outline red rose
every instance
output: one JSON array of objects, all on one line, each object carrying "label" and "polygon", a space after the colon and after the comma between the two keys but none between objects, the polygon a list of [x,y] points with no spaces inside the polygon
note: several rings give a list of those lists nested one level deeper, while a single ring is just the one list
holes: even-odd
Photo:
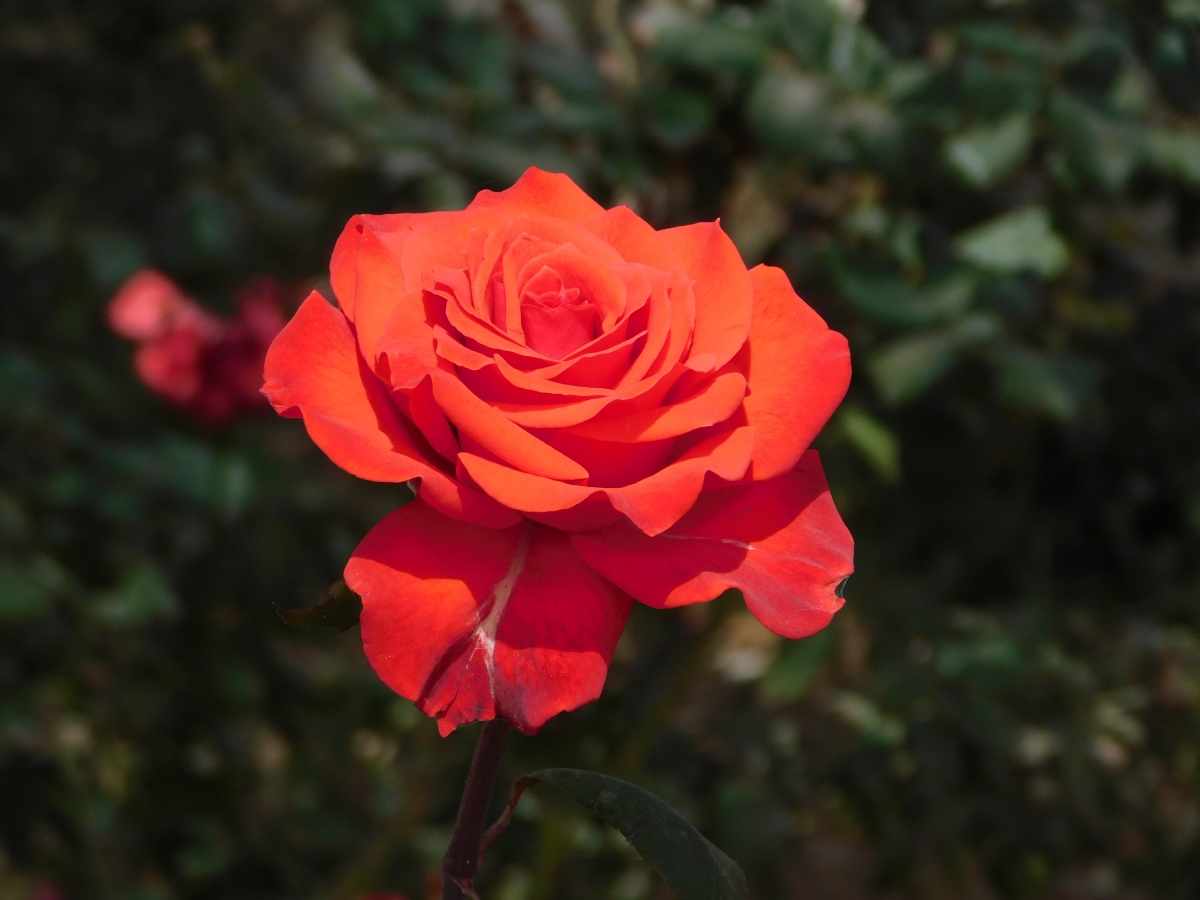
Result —
[{"label": "red rose", "polygon": [[502,716],[529,734],[551,717],[597,698],[633,598],[658,608],[708,601],[730,587],[741,590],[750,609],[772,632],[797,639],[822,629],[842,603],[835,590],[852,570],[852,540],[833,505],[812,440],[844,396],[851,372],[847,344],[795,294],[782,270],[762,265],[748,273],[732,243],[715,222],[656,231],[624,206],[605,211],[565,177],[532,169],[507,192],[482,191],[465,211],[354,217],[334,249],[331,271],[340,310],[312,294],[267,353],[265,394],[283,415],[302,416],[310,436],[337,465],[368,481],[419,481],[419,499],[389,515],[365,537],[345,569],[346,583],[363,598],[361,625],[366,654],[385,683],[438,719],[443,734],[466,722]]},{"label": "red rose", "polygon": [[135,273],[118,291],[108,306],[109,324],[116,333],[138,343],[133,366],[145,385],[171,403],[182,408],[209,425],[224,422],[265,406],[262,401],[262,368],[266,350],[285,323],[284,309],[287,289],[271,279],[258,277],[237,295],[238,317],[232,321],[223,320],[187,297],[175,283],[158,271],[147,269]]}]

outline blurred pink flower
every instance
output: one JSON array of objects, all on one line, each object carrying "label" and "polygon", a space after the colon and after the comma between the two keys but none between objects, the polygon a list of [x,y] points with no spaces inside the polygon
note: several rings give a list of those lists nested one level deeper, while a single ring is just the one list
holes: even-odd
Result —
[{"label": "blurred pink flower", "polygon": [[259,276],[239,291],[237,298],[238,313],[232,320],[226,320],[201,307],[160,271],[148,269],[135,273],[119,289],[108,306],[108,321],[114,332],[137,343],[133,367],[144,384],[167,401],[183,409],[205,424],[219,424],[267,408],[261,394],[263,363],[267,348],[284,325],[294,290],[272,279]]}]

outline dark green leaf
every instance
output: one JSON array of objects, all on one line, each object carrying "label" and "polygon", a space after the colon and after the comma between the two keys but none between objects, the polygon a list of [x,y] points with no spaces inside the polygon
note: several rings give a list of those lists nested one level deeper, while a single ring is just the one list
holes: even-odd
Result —
[{"label": "dark green leaf", "polygon": [[973,296],[976,281],[970,275],[959,272],[922,287],[917,287],[901,277],[886,273],[876,273],[839,265],[834,271],[838,285],[848,300],[861,311],[876,320],[886,324],[905,326],[926,325],[956,317],[965,311]]},{"label": "dark green leaf", "polygon": [[572,769],[547,769],[531,773],[516,784],[510,805],[514,805],[524,786],[540,783],[553,785],[593,812],[606,823],[620,831],[641,856],[662,875],[667,884],[684,900],[746,900],[748,889],[745,877],[738,865],[699,833],[680,813],[664,801],[641,788],[623,780],[592,772]]},{"label": "dark green leaf", "polygon": [[1052,120],[1062,139],[1067,155],[1075,169],[1109,191],[1115,192],[1123,188],[1129,177],[1143,160],[1147,152],[1145,137],[1135,122],[1110,117],[1070,94],[1062,92],[1053,101],[1050,111]]},{"label": "dark green leaf", "polygon": [[655,47],[656,54],[665,61],[700,68],[738,72],[753,70],[767,53],[768,45],[764,31],[743,6],[701,22],[682,19],[668,23],[658,32]]},{"label": "dark green leaf", "polygon": [[147,564],[131,571],[113,588],[102,594],[91,608],[96,616],[108,624],[118,627],[135,627],[156,618],[169,618],[179,614],[179,601],[170,584],[158,568]]},{"label": "dark green leaf", "polygon": [[276,606],[277,612],[281,619],[288,624],[307,627],[326,626],[336,628],[340,633],[358,624],[362,608],[361,598],[347,587],[344,581],[338,581],[327,590],[325,600],[312,607],[299,610],[286,610]]},{"label": "dark green leaf", "polygon": [[890,403],[900,404],[917,396],[931,386],[948,371],[964,347],[996,337],[1000,331],[1000,325],[994,317],[973,313],[951,327],[920,333],[903,338],[886,345],[868,361],[868,368],[882,396]]},{"label": "dark green leaf", "polygon": [[712,101],[704,94],[690,90],[671,89],[650,94],[644,103],[649,128],[668,148],[677,150],[684,149],[702,136],[711,123],[714,113]]}]

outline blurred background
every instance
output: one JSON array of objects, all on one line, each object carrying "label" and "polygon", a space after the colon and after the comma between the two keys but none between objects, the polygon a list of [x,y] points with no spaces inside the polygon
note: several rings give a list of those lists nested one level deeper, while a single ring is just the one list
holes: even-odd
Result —
[{"label": "blurred background", "polygon": [[[127,275],[154,265],[225,323],[258,275],[277,279],[278,295],[322,284],[334,238],[351,213],[461,208],[479,188],[505,188],[530,164],[567,172],[606,205],[627,203],[658,227],[720,217],[748,262],[782,265],[804,297],[851,341],[857,371],[847,402],[818,440],[838,503],[856,536],[858,570],[832,628],[807,642],[780,643],[731,602],[669,613],[635,610],[601,701],[512,741],[502,780],[543,765],[589,767],[631,779],[671,801],[748,871],[754,897],[808,900],[1147,900],[1200,894],[1200,68],[1198,0],[319,0],[5,0],[0,5],[0,839],[2,900],[357,899],[379,892],[431,897],[475,736],[473,727],[449,737],[373,678],[356,633],[285,626],[273,610],[315,604],[367,528],[406,498],[403,487],[360,483],[334,468],[292,422],[255,405],[207,417],[156,396],[134,374],[133,345],[109,331],[104,307]],[[650,900],[666,890],[614,833],[544,789],[522,803],[516,823],[489,856],[478,887],[485,900]]]}]

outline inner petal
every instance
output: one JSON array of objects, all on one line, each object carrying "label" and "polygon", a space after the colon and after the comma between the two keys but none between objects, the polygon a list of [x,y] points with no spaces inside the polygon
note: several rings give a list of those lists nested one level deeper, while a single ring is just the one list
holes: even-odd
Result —
[{"label": "inner petal", "polygon": [[596,338],[599,322],[599,311],[590,297],[583,296],[579,287],[566,287],[558,273],[545,266],[527,282],[520,298],[521,323],[527,345],[538,352],[555,359],[561,359]]}]

